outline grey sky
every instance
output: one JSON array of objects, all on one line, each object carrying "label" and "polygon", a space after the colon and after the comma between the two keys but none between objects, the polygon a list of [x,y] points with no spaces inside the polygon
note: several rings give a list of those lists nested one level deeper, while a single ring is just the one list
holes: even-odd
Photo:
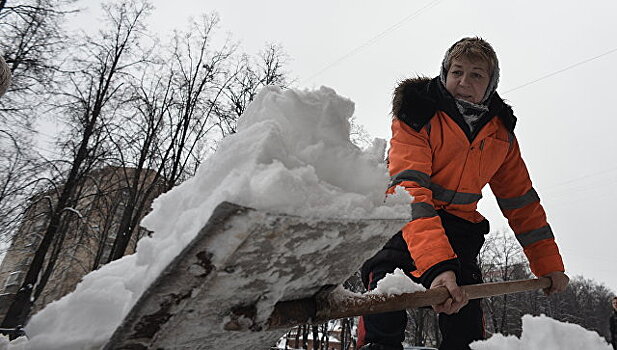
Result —
[{"label": "grey sky", "polygon": [[[512,105],[519,120],[516,132],[536,189],[540,194],[563,255],[568,273],[595,279],[617,292],[617,226],[615,222],[617,189],[617,151],[615,97],[617,50],[617,1],[498,1],[484,0],[468,1],[442,0],[404,1],[316,0],[303,2],[284,0],[239,1],[229,0],[204,1],[192,0],[165,1],[154,0],[156,8],[151,18],[152,26],[164,37],[174,28],[185,28],[189,16],[215,11],[221,16],[221,34],[228,32],[250,53],[256,53],[268,42],[280,43],[292,58],[289,67],[300,88],[316,88],[324,84],[356,102],[356,118],[374,137],[389,138],[389,107],[392,90],[400,79],[417,75],[436,76],[444,51],[455,41],[464,36],[481,36],[492,44],[498,54],[502,74],[498,91]],[[491,221],[493,230],[506,225],[488,192],[479,208]],[[552,73],[557,73],[533,84],[522,86]],[[98,7],[98,1],[91,1],[94,10]],[[78,22],[83,24],[87,11]],[[558,72],[579,63],[573,68]]]}]

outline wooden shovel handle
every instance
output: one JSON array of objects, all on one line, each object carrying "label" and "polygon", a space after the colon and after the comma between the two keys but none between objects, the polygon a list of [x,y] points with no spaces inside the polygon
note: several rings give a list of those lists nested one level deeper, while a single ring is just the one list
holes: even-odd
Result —
[{"label": "wooden shovel handle", "polygon": [[[466,285],[461,287],[466,293],[470,300],[502,295],[549,288],[551,285],[551,279],[544,277],[536,279],[510,281],[485,283],[470,285]],[[439,287],[421,292],[402,294],[403,300],[407,300],[416,307],[423,307],[442,303],[451,296],[445,287]]]},{"label": "wooden shovel handle", "polygon": [[[347,298],[338,298],[334,296],[329,296],[323,300],[318,301],[316,321],[327,320],[376,313],[395,311],[406,309],[424,307],[442,303],[451,296],[445,287],[439,287],[424,291],[394,295],[366,294],[357,297],[351,296]],[[475,299],[547,288],[551,286],[551,279],[543,277],[538,279],[486,283],[464,286],[460,287],[468,294],[469,299]]]},{"label": "wooden shovel handle", "polygon": [[475,299],[501,295],[521,292],[535,290],[550,288],[552,283],[550,278],[542,277],[541,278],[524,280],[488,283],[464,286],[462,287],[466,292],[470,300],[471,299]]},{"label": "wooden shovel handle", "polygon": [[[328,291],[321,293],[314,297],[277,303],[267,325],[268,329],[291,327],[298,324],[307,323],[322,323],[329,320],[378,313],[430,306],[444,302],[450,296],[445,286],[424,291],[394,295],[374,294],[356,294],[342,295]],[[475,299],[547,288],[551,286],[551,279],[543,277],[536,279],[499,282],[462,286],[470,299]]]}]

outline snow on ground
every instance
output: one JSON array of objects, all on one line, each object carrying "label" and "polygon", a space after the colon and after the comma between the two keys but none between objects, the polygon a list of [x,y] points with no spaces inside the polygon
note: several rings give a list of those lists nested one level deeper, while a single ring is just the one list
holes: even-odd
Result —
[{"label": "snow on ground", "polygon": [[558,321],[543,315],[535,317],[530,315],[524,315],[522,318],[522,334],[520,339],[514,336],[504,336],[500,334],[495,334],[489,340],[474,342],[469,346],[475,350],[558,350],[571,349],[600,350],[610,350],[613,348],[598,333],[588,330],[578,325]]},{"label": "snow on ground", "polygon": [[[354,109],[353,102],[336,94],[332,89],[323,87],[315,91],[282,90],[269,86],[261,91],[238,123],[237,133],[224,139],[215,154],[198,169],[196,176],[156,199],[151,212],[141,224],[155,233],[141,240],[134,255],[125,257],[85,276],[74,292],[48,306],[32,318],[26,328],[29,339],[27,349],[96,349],[105,343],[139,297],[164,268],[195,236],[220,202],[227,201],[264,210],[314,217],[367,218],[409,218],[409,195],[401,191],[384,203],[384,192],[389,180],[383,160],[386,141],[378,139],[369,150],[362,151],[349,141],[349,121]],[[21,346],[15,340],[9,348],[17,350]]]}]

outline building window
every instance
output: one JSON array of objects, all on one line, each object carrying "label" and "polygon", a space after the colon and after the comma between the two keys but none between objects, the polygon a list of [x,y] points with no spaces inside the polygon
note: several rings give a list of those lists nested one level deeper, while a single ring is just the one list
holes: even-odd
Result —
[{"label": "building window", "polygon": [[16,271],[9,274],[6,280],[4,287],[7,288],[11,286],[19,285],[21,282],[22,277],[24,273],[22,272],[24,271]]}]

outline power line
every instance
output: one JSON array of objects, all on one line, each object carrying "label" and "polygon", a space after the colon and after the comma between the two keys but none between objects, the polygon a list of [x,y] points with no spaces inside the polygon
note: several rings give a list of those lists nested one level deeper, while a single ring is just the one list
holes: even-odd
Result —
[{"label": "power line", "polygon": [[590,58],[584,60],[566,67],[556,71],[548,74],[529,82],[509,90],[503,93],[504,95],[527,86],[531,85],[540,81],[561,73],[576,67],[597,59],[615,52],[617,52],[617,48],[614,48],[597,56]]},{"label": "power line", "polygon": [[310,81],[321,74],[345,60],[361,51],[367,47],[374,44],[391,32],[399,28],[406,22],[419,16],[424,11],[436,6],[436,5],[444,0],[433,0],[418,10],[404,18],[395,24],[391,26],[382,32],[373,37],[364,43],[353,49],[346,54],[336,60],[312,75],[305,79],[300,80],[303,81]]},{"label": "power line", "polygon": [[544,191],[549,191],[555,188],[557,188],[566,185],[584,180],[588,181],[591,178],[595,177],[616,171],[617,167],[613,167],[611,168],[605,169],[597,171],[581,176],[567,180],[563,182],[551,185],[545,188]]}]

